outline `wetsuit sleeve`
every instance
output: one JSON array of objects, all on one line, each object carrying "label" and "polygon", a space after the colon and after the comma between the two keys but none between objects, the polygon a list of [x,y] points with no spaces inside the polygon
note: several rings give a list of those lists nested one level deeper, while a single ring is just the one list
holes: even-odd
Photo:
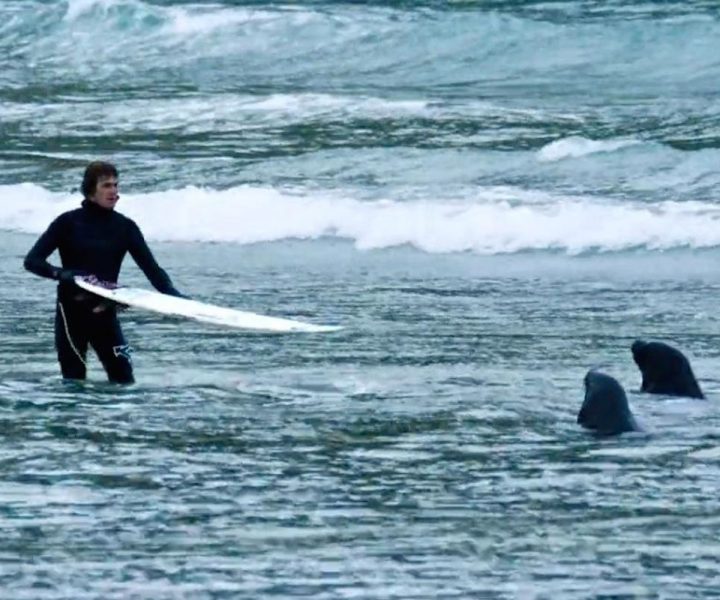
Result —
[{"label": "wetsuit sleeve", "polygon": [[58,247],[60,240],[60,234],[62,227],[62,219],[59,217],[53,221],[45,232],[41,235],[25,257],[24,262],[24,268],[35,274],[40,276],[57,280],[61,276],[63,269],[50,264],[47,259]]},{"label": "wetsuit sleeve", "polygon": [[164,270],[157,263],[145,240],[143,235],[138,226],[134,222],[130,222],[130,236],[128,249],[133,259],[146,276],[150,282],[159,292],[174,296],[183,296],[174,287],[170,278]]}]

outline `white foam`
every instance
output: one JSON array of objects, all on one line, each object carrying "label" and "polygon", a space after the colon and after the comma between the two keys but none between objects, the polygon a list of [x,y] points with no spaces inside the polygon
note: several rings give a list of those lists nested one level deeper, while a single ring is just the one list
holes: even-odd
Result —
[{"label": "white foam", "polygon": [[103,122],[104,131],[111,135],[129,131],[177,129],[190,133],[225,128],[247,127],[249,123],[272,121],[291,123],[331,114],[340,119],[358,115],[368,118],[429,114],[428,102],[422,101],[384,99],[370,96],[353,96],[307,93],[294,94],[272,94],[265,96],[254,96],[239,94],[218,94],[208,98],[193,96],[164,99],[126,99],[116,102],[72,102],[27,104],[0,102],[0,117],[7,123],[33,123],[40,129],[55,126],[74,129],[95,129],[99,121]]},{"label": "white foam", "polygon": [[116,3],[114,0],[67,0],[68,7],[64,18],[69,21],[73,21],[92,10],[97,6],[105,8]]},{"label": "white foam", "polygon": [[[227,242],[243,244],[291,239],[314,239],[330,236],[352,240],[359,249],[378,249],[408,244],[429,253],[472,252],[483,254],[510,253],[529,250],[561,250],[571,254],[589,251],[617,251],[638,247],[656,249],[716,247],[720,245],[720,206],[699,202],[666,202],[648,205],[578,197],[561,197],[515,190],[490,188],[477,191],[472,197],[441,200],[383,201],[358,200],[347,195],[301,191],[290,193],[272,189],[244,186],[221,191],[193,187],[141,195],[123,195],[117,209],[138,221],[149,239],[172,241]],[[32,184],[0,186],[0,229],[40,233],[55,215],[79,205],[77,197],[53,193]]]},{"label": "white foam", "polygon": [[636,145],[642,143],[640,140],[628,139],[621,139],[598,141],[592,140],[577,136],[571,136],[550,143],[544,146],[537,154],[538,160],[542,162],[552,162],[562,160],[568,158],[576,158],[592,154],[604,152],[609,153],[630,146]]},{"label": "white foam", "polygon": [[251,9],[245,10],[235,7],[231,9],[212,7],[205,7],[201,10],[184,8],[168,8],[169,21],[165,27],[164,32],[181,36],[194,35],[207,35],[221,29],[235,27],[253,21],[268,20],[272,17],[267,13]]},{"label": "white foam", "polygon": [[164,6],[137,0],[67,0],[67,10],[64,16],[65,20],[72,23],[100,12],[106,16],[112,12],[132,11],[136,25],[143,25],[144,17],[151,15],[156,18],[157,33],[184,38],[211,35],[219,30],[231,29],[251,23],[275,21],[281,22],[292,13],[294,25],[303,26],[314,14],[298,8],[278,7],[263,9],[256,7],[224,7],[221,3],[191,4],[180,6]]}]

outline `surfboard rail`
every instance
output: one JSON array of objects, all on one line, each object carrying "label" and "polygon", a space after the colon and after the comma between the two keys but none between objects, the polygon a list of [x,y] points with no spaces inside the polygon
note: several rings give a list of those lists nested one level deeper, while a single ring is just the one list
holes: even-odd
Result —
[{"label": "surfboard rail", "polygon": [[191,299],[172,296],[148,289],[120,285],[101,281],[93,277],[75,276],[75,283],[82,289],[101,297],[129,307],[133,307],[161,314],[186,318],[219,326],[263,332],[284,333],[298,332],[313,333],[326,333],[341,330],[341,326],[313,324],[286,318],[268,316],[215,305]]}]

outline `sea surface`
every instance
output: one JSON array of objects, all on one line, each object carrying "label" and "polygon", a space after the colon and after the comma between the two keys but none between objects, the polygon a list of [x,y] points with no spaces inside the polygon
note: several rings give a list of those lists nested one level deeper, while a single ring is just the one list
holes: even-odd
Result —
[{"label": "sea surface", "polygon": [[[3,0],[0,4],[0,597],[14,600],[304,598],[336,600],[653,598],[720,598],[720,5],[714,0],[669,1],[557,0],[355,1]],[[136,385],[110,385],[94,356],[86,383],[62,382],[53,345],[54,284],[23,271],[22,257],[55,216],[79,205],[82,170],[93,159],[112,160],[120,168],[121,212],[135,220],[178,289],[198,299],[266,314],[344,327],[338,333],[273,335],[229,330],[129,309],[120,318],[134,350]],[[668,342],[688,355],[707,401],[643,395],[629,346],[637,338]],[[585,373],[592,367],[618,378],[645,433],[598,439],[577,427]],[[120,282],[149,286],[129,257]]]}]

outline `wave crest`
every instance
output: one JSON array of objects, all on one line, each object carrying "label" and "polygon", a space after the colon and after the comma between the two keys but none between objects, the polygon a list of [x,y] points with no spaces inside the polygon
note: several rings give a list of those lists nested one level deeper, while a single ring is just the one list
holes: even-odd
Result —
[{"label": "wave crest", "polygon": [[[121,212],[136,220],[150,239],[168,241],[221,242],[246,244],[294,239],[316,239],[328,236],[352,240],[358,249],[377,249],[408,245],[429,253],[476,252],[483,255],[542,250],[558,250],[573,254],[591,251],[611,252],[640,247],[651,249],[700,248],[720,246],[720,207],[702,202],[664,202],[651,205],[632,204],[578,197],[559,197],[507,189],[485,189],[474,198],[439,201],[366,201],[338,195],[292,192],[243,186],[221,191],[192,187],[143,195],[126,195],[121,200]],[[0,229],[40,233],[55,215],[78,206],[78,198],[53,193],[31,183],[13,186],[0,186],[0,193],[6,200],[0,207]]]}]

